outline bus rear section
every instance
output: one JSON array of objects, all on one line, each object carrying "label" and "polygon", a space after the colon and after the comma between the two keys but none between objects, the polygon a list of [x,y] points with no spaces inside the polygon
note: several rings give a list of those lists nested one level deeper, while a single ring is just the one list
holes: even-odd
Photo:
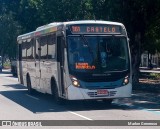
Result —
[{"label": "bus rear section", "polygon": [[[130,53],[129,48],[127,35],[124,28],[121,28],[121,26],[117,26],[111,25],[112,26],[101,24],[88,24],[86,25],[73,25],[69,27],[70,29],[67,36],[66,40],[67,44],[68,69],[68,73],[67,80],[71,83],[68,83],[67,91],[68,99],[71,100],[97,99],[111,99],[118,98],[131,97],[132,84],[131,75]],[[119,31],[122,29],[124,31]],[[120,27],[120,29],[117,28]]]}]

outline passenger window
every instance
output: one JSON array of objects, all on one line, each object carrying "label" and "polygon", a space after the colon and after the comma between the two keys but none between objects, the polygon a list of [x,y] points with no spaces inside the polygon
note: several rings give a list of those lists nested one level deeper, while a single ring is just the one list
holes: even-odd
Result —
[{"label": "passenger window", "polygon": [[39,41],[40,41],[37,37],[35,44],[36,44],[35,47],[36,45],[35,49],[36,47],[36,52],[34,53],[36,53],[35,57],[37,58],[35,59],[39,59],[40,51],[37,49],[41,48],[39,46]]},{"label": "passenger window", "polygon": [[41,59],[47,59],[47,36],[44,36],[40,38],[41,52]]},{"label": "passenger window", "polygon": [[35,39],[33,39],[32,43],[33,45],[33,49],[32,47],[33,52],[32,52],[34,60],[35,58],[36,60],[36,43]]},{"label": "passenger window", "polygon": [[22,58],[23,60],[26,59],[26,51],[27,53],[26,48],[26,42],[23,42],[22,45]]},{"label": "passenger window", "polygon": [[26,42],[27,48],[27,59],[33,59],[33,40],[29,39],[31,40],[28,40],[27,44]]},{"label": "passenger window", "polygon": [[54,34],[50,35],[49,34],[48,41],[48,59],[54,59],[56,54],[55,53],[55,49],[56,39],[56,35]]}]

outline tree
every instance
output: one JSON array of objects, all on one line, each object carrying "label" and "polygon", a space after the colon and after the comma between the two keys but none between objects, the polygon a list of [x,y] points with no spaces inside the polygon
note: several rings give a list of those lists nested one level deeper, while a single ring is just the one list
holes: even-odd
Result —
[{"label": "tree", "polygon": [[139,67],[141,60],[141,53],[146,50],[153,54],[156,50],[160,52],[160,39],[159,35],[160,31],[160,0],[119,0],[97,0],[99,1],[93,0],[48,0],[50,1],[44,0],[0,0],[4,3],[0,6],[4,7],[1,9],[5,10],[6,14],[11,14],[12,20],[15,24],[12,26],[18,26],[16,20],[22,26],[21,31],[25,32],[23,33],[29,32],[35,30],[39,26],[53,22],[59,22],[75,20],[85,20],[87,19],[104,20],[122,22],[126,27],[130,41],[130,45],[132,57],[133,71],[133,82],[136,84],[133,86],[137,86],[139,74]]},{"label": "tree", "polygon": [[19,27],[18,22],[14,21],[13,16],[11,12],[7,10],[7,7],[5,3],[4,2],[1,6],[0,21],[0,29],[1,27],[0,32],[1,36],[0,37],[0,55],[3,56],[7,55],[8,56],[11,58],[15,58],[16,56],[16,40],[20,29],[20,25]]},{"label": "tree", "polygon": [[160,46],[159,42],[159,38],[157,34],[159,33],[160,28],[159,24],[160,16],[160,11],[159,13],[160,7],[160,1],[158,0],[154,0],[154,2],[150,0],[142,1],[144,0],[132,0],[128,1],[124,0],[113,0],[115,1],[109,0],[101,0],[99,1],[92,1],[93,7],[93,12],[96,18],[96,19],[100,19],[112,21],[117,21],[121,22],[126,26],[130,40],[130,45],[132,57],[132,61],[133,77],[134,87],[139,81],[139,67],[141,59],[141,54],[144,50],[148,50],[153,52],[152,53],[156,51],[157,46]]}]

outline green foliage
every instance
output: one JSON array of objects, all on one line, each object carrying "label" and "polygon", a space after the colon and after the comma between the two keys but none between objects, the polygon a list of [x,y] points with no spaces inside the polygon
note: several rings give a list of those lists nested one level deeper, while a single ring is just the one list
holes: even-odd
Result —
[{"label": "green foliage", "polygon": [[11,66],[10,62],[4,62],[3,67],[6,68],[10,68]]},{"label": "green foliage", "polygon": [[155,73],[147,72],[149,73],[145,72],[141,72],[140,74],[140,78],[151,79],[155,80],[159,80],[160,78],[160,73]]},{"label": "green foliage", "polygon": [[35,30],[39,26],[47,24],[53,22],[59,22],[77,20],[85,20],[89,19],[114,21],[121,22],[125,24],[130,39],[130,43],[132,56],[132,62],[135,75],[136,77],[137,75],[140,62],[140,56],[143,51],[147,50],[153,54],[156,50],[160,52],[160,35],[159,37],[160,31],[160,0],[113,0],[53,0],[0,0],[0,28],[1,28],[0,32],[2,36],[0,38],[0,52],[12,56],[14,52],[10,52],[15,50],[15,44],[17,35],[21,32],[26,33]]},{"label": "green foliage", "polygon": [[0,16],[0,35],[1,33],[0,40],[0,55],[5,56],[3,55],[8,55],[9,57],[14,58],[16,57],[16,40],[20,30],[20,27],[17,22],[15,22],[13,18],[12,13],[7,13],[9,14],[4,14]]},{"label": "green foliage", "polygon": [[150,73],[150,76],[154,79],[160,79],[160,73]]}]

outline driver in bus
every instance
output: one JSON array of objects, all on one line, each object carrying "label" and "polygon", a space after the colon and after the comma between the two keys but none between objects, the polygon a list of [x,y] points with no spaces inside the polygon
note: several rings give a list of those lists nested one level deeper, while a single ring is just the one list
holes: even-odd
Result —
[{"label": "driver in bus", "polygon": [[91,49],[90,47],[92,47],[88,44],[89,45],[83,45],[82,41],[81,40],[76,38],[76,40],[72,39],[70,46],[70,52],[69,50],[70,54],[70,61],[72,66],[75,66],[76,63],[88,63],[90,65],[92,64],[93,60]]}]

